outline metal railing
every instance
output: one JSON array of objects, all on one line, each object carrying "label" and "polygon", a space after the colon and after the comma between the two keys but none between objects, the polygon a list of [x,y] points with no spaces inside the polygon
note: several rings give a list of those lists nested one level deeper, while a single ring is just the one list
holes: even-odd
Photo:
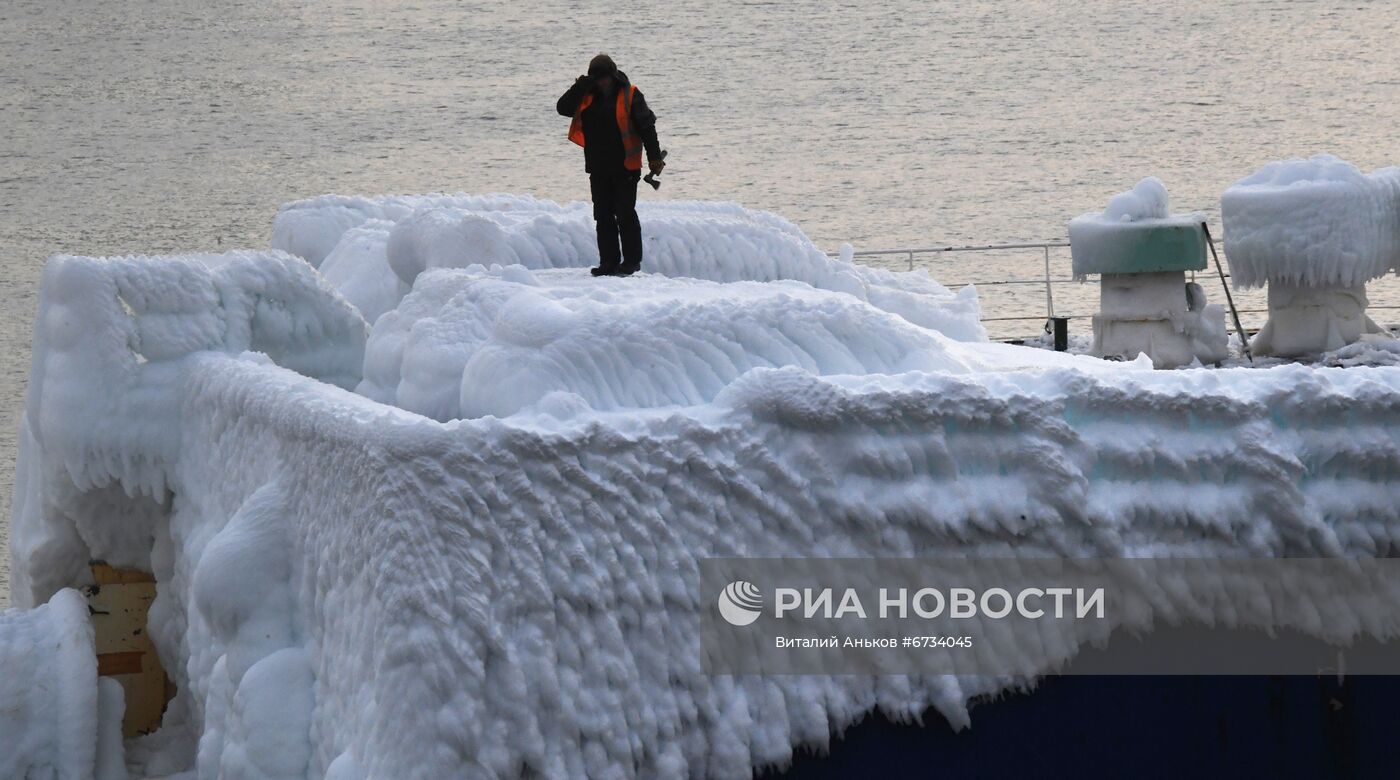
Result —
[{"label": "metal railing", "polygon": [[[915,255],[926,254],[1040,249],[1044,253],[1044,280],[1002,280],[983,282],[972,281],[967,283],[981,286],[1021,284],[1044,284],[1046,295],[1046,318],[1054,317],[1053,286],[1050,269],[1050,248],[1065,248],[1070,246],[1068,239],[1054,241],[981,245],[948,246],[934,247],[879,250],[857,250],[852,253],[854,257],[871,256],[892,256],[907,255],[910,271],[915,270]],[[1039,319],[1035,317],[1026,318],[999,318],[1002,319]],[[1072,279],[1063,279],[1062,282],[1076,281]]]},{"label": "metal railing", "polygon": [[[1077,283],[1095,279],[1099,274],[1088,274],[1082,279],[1071,277],[1052,277],[1050,250],[1068,248],[1072,244],[1067,240],[1049,240],[1051,241],[977,245],[957,245],[867,250],[853,250],[852,257],[907,257],[909,271],[915,270],[917,256],[951,253],[1028,250],[1039,250],[1043,256],[1043,277],[1036,279],[971,280],[951,285],[962,286],[970,284],[980,287],[1019,285],[1043,285],[1045,289],[1045,315],[1029,315],[982,317],[982,322],[1047,321],[1056,317],[1053,290],[1055,284]],[[1370,304],[1369,309],[1400,310],[1400,305],[1384,305]],[[1241,314],[1266,314],[1268,309],[1242,309],[1237,310]],[[1223,238],[1212,237],[1212,244],[1223,245]],[[1089,315],[1061,315],[1066,319],[1082,318]],[[1227,324],[1228,332],[1234,332],[1234,328]],[[1191,272],[1191,280],[1195,282],[1195,272]],[[834,258],[840,253],[828,253]],[[1204,273],[1214,276],[1209,270]],[[1225,278],[1231,277],[1227,271]],[[1383,278],[1392,279],[1395,275]]]}]

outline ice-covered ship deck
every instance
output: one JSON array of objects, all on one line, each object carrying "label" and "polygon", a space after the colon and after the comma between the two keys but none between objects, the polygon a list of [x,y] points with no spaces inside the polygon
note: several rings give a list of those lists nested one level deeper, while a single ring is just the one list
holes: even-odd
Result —
[{"label": "ice-covered ship deck", "polygon": [[[819,746],[873,710],[904,719],[933,708],[955,726],[969,725],[968,700],[1016,684],[998,677],[732,677],[703,675],[693,630],[710,597],[697,591],[696,562],[707,556],[1341,556],[1393,554],[1400,521],[1400,368],[1171,371],[988,342],[972,291],[954,293],[923,273],[894,273],[827,257],[785,220],[728,204],[672,203],[645,207],[650,272],[629,279],[590,278],[592,230],[588,208],[503,196],[423,196],[410,198],[325,198],[288,205],[278,216],[273,250],[206,256],[50,259],[42,287],[12,535],[16,603],[28,607],[86,581],[90,559],[153,572],[160,587],[149,630],[178,691],[158,735],[130,745],[128,764],[145,775],[388,777],[749,776],[755,767],[789,762],[796,746]],[[1069,634],[1026,651],[1052,667],[1087,639]]]}]

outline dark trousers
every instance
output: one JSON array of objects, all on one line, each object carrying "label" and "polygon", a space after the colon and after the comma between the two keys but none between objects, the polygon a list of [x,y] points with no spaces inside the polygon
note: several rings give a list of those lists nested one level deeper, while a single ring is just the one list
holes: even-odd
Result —
[{"label": "dark trousers", "polygon": [[621,264],[634,270],[641,266],[643,250],[639,220],[635,209],[640,172],[624,170],[613,173],[591,173],[590,185],[594,214],[597,226],[597,239],[601,269],[614,270]]}]

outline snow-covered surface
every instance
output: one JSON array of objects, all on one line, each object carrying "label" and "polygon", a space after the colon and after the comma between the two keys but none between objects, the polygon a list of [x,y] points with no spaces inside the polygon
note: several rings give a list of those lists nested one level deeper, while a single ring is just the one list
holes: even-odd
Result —
[{"label": "snow-covered surface", "polygon": [[443,421],[459,417],[506,416],[541,402],[556,412],[706,404],[751,368],[797,366],[813,374],[893,374],[911,371],[973,372],[1004,364],[1007,352],[993,345],[960,343],[867,303],[859,296],[819,289],[800,282],[714,282],[647,274],[624,279],[592,279],[573,269],[531,272],[519,266],[434,271],[422,275],[402,305],[377,321],[367,347],[362,395]]},{"label": "snow-covered surface", "polygon": [[1342,367],[1371,366],[1389,366],[1400,365],[1400,339],[1395,338],[1389,331],[1364,335],[1356,342],[1321,356],[1321,361],[1324,365]]},{"label": "snow-covered surface", "polygon": [[122,729],[125,710],[125,692],[120,682],[109,676],[97,679],[96,716],[97,720],[95,758],[92,776],[94,780],[127,780],[129,775],[125,760],[124,741]]},{"label": "snow-covered surface", "polygon": [[100,258],[55,255],[44,267],[41,307],[36,319],[26,412],[21,425],[10,548],[13,561],[11,591],[15,604],[28,604],[62,584],[86,582],[88,560],[98,557],[114,566],[150,570],[152,539],[162,519],[171,466],[180,451],[181,409],[174,403],[186,378],[180,358],[201,351],[253,352],[329,384],[352,387],[359,382],[367,328],[362,318],[302,261],[279,251],[180,256]]},{"label": "snow-covered surface", "polygon": [[409,216],[421,208],[446,207],[472,211],[508,211],[516,209],[558,211],[558,204],[518,195],[471,195],[460,193],[455,195],[411,195],[367,197],[357,196],[325,195],[281,205],[273,222],[272,247],[300,256],[316,267],[331,253],[347,231],[371,220],[395,222]]},{"label": "snow-covered surface", "polygon": [[[1338,367],[1347,368],[1393,366],[1400,365],[1400,327],[1378,326],[1378,332],[1364,334],[1355,342],[1339,349],[1308,356],[1304,359],[1254,355],[1246,357],[1237,334],[1229,334],[1228,354],[1218,365],[1227,368],[1269,368],[1287,365],[1303,365],[1317,367]],[[1066,352],[1078,355],[1092,355],[1092,336],[1070,334]],[[1054,350],[1053,336],[1046,332],[1020,343],[1024,346],[1043,350]]]},{"label": "snow-covered surface", "polygon": [[1133,189],[1119,194],[1113,197],[1101,215],[1103,220],[1114,222],[1131,222],[1164,219],[1170,216],[1169,195],[1163,182],[1156,177],[1145,177],[1136,184]]},{"label": "snow-covered surface", "polygon": [[[705,556],[1170,555],[1324,556],[1392,554],[1400,524],[1400,368],[1150,371],[1147,359],[1125,364],[986,343],[965,326],[976,306],[917,274],[878,274],[815,256],[776,219],[724,205],[682,204],[655,239],[653,272],[628,279],[590,278],[584,250],[567,262],[519,252],[579,208],[502,199],[510,209],[415,200],[417,207],[341,198],[283,209],[278,239],[327,261],[351,234],[375,267],[341,277],[364,283],[340,296],[301,262],[278,252],[207,260],[53,258],[42,288],[15,516],[15,601],[32,606],[82,578],[89,557],[152,568],[160,585],[150,633],[179,691],[161,733],[132,747],[136,773],[282,777],[747,777],[755,765],[787,762],[797,744],[817,745],[873,709],[910,718],[931,707],[963,727],[969,699],[1019,683],[990,677],[706,677],[697,654],[697,561]],[[420,260],[409,295],[377,319],[371,339],[346,296],[387,292],[383,283]],[[1075,634],[1025,650],[1049,664],[1087,639]],[[518,264],[480,264],[474,247],[500,247],[503,235]],[[401,229],[415,250],[396,263],[393,247]]]},{"label": "snow-covered surface", "polygon": [[108,776],[97,775],[99,720],[97,671],[93,636],[86,600],[74,589],[58,591],[44,605],[32,610],[0,610],[0,778],[51,778],[55,780],[89,780],[96,776],[106,780]]},{"label": "snow-covered surface", "polygon": [[[171,481],[178,496],[155,572],[165,585],[154,621],[162,652],[181,659],[180,696],[202,734],[200,765],[240,766],[249,756],[308,756],[313,776],[336,760],[369,776],[514,774],[523,763],[546,777],[591,774],[746,776],[752,763],[785,761],[796,743],[824,744],[831,730],[878,706],[901,718],[933,705],[956,724],[967,724],[966,699],[1006,684],[992,679],[711,678],[701,675],[689,626],[707,600],[693,591],[696,560],[705,555],[870,556],[1054,552],[1075,555],[1379,555],[1394,548],[1400,502],[1389,466],[1400,457],[1400,372],[1394,369],[1147,372],[1130,367],[1096,374],[1067,368],[958,377],[936,373],[823,378],[796,368],[752,370],[706,406],[558,417],[543,412],[441,425],[246,358],[210,355],[191,362],[183,452]],[[245,721],[264,684],[295,705],[274,732]],[[245,592],[223,589],[240,571]],[[1363,431],[1349,427],[1355,414],[1371,421]]]},{"label": "snow-covered surface", "polygon": [[[598,256],[591,207],[584,203],[561,204],[514,195],[386,196],[372,199],[325,196],[283,206],[274,223],[273,246],[304,257],[314,265],[329,264],[325,274],[372,322],[405,295],[419,274],[429,269],[521,265],[532,270],[597,266]],[[729,203],[669,202],[639,203],[647,272],[721,282],[790,280],[820,289],[846,293],[957,340],[985,341],[974,289],[956,295],[921,272],[901,273],[854,264],[849,257],[828,258],[793,224],[778,216]],[[401,286],[389,283],[391,272],[401,280]]]},{"label": "snow-covered surface", "polygon": [[1305,160],[1297,159],[1270,163],[1226,189],[1221,202],[1226,254],[1235,286],[1246,288],[1278,282],[1297,287],[1357,287],[1400,266],[1400,168],[1385,168],[1366,175],[1349,163],[1330,155],[1319,155]]},{"label": "snow-covered surface", "polygon": [[374,323],[381,314],[396,307],[411,287],[401,281],[389,265],[387,246],[393,223],[377,219],[371,219],[345,232],[340,240],[320,264],[319,269],[327,282],[360,311],[367,322]]}]

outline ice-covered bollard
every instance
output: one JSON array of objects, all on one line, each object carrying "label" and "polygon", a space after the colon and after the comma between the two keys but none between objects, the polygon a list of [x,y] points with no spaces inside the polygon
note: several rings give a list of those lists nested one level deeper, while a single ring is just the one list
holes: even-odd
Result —
[{"label": "ice-covered bollard", "polygon": [[1366,175],[1352,165],[1328,154],[1310,158],[1270,163],[1229,188],[1222,197],[1222,213],[1225,229],[1225,251],[1235,286],[1243,288],[1268,286],[1269,321],[1250,343],[1255,354],[1297,356],[1337,349],[1379,329],[1366,315],[1365,283],[1400,265],[1400,168],[1388,168]]},{"label": "ice-covered bollard", "polygon": [[1090,274],[1101,274],[1101,311],[1093,317],[1093,354],[1131,359],[1143,353],[1149,356],[1157,368],[1180,367],[1198,360],[1203,363],[1218,362],[1228,354],[1223,309],[1207,303],[1201,287],[1186,281],[1185,272],[1206,269],[1206,244],[1199,214],[1170,215],[1168,194],[1161,181],[1151,176],[1140,181],[1133,189],[1114,197],[1104,212],[1085,214],[1069,222],[1074,276],[1081,279]]},{"label": "ice-covered bollard", "polygon": [[61,590],[43,605],[31,610],[15,609],[0,611],[0,735],[0,777],[15,778],[43,777],[58,780],[113,780],[126,777],[121,744],[122,693],[119,684],[105,680],[99,684],[93,634],[86,600],[75,590]]}]

